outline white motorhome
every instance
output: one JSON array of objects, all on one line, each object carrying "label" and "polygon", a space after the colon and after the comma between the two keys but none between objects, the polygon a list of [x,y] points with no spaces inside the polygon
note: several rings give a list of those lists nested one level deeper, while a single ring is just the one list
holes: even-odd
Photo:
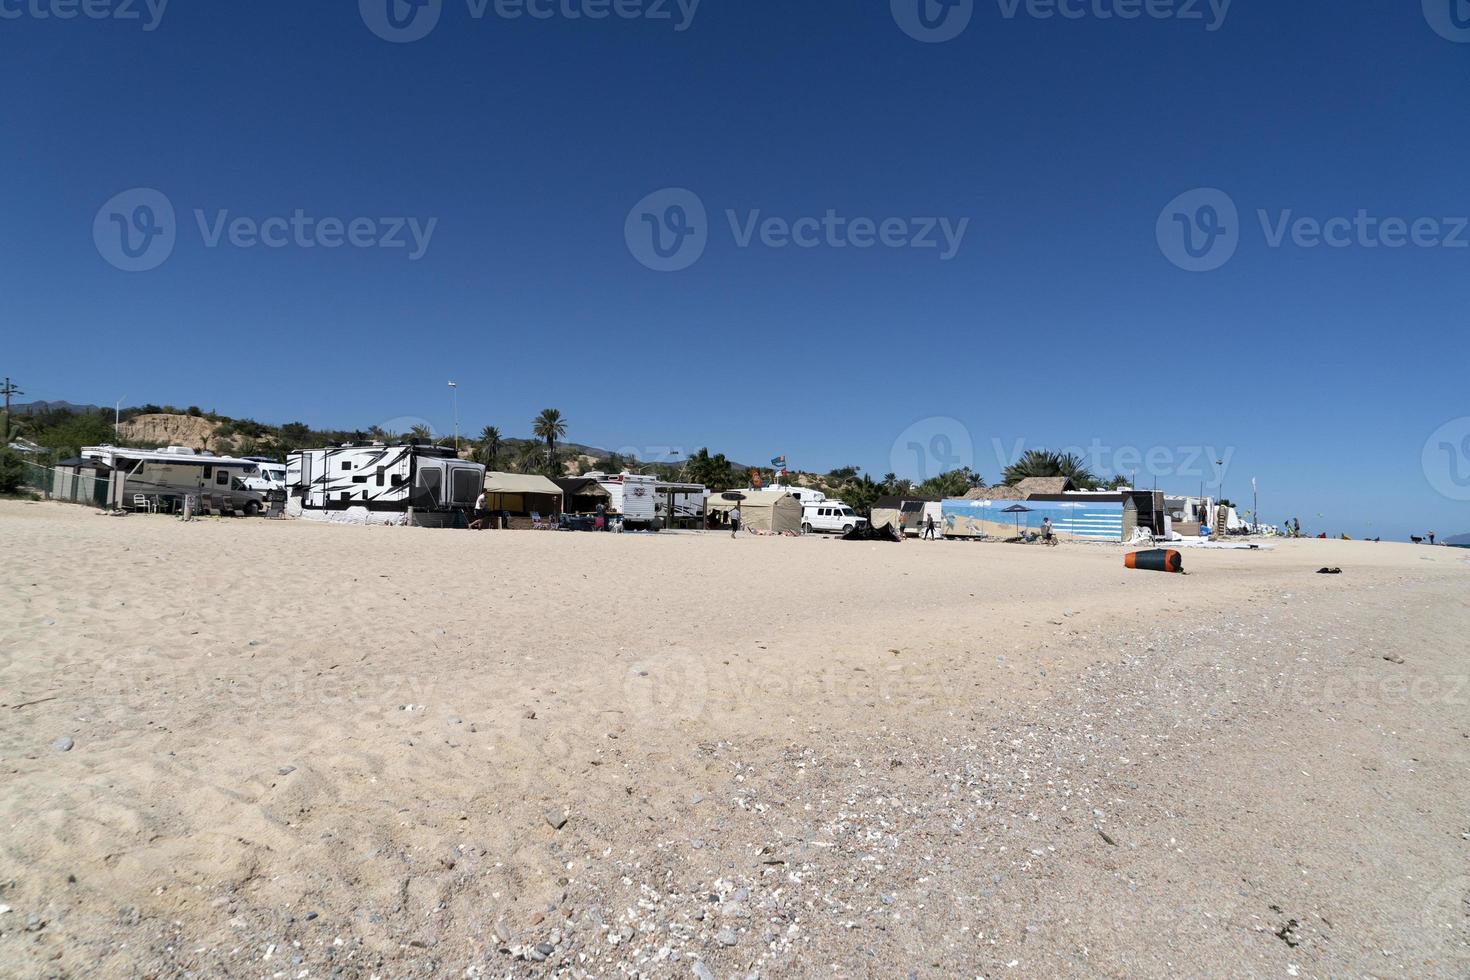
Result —
[{"label": "white motorhome", "polygon": [[654,477],[626,472],[616,475],[610,475],[600,472],[585,473],[586,478],[596,480],[609,494],[608,508],[611,513],[620,516],[625,529],[651,529],[654,525],[657,511],[655,501],[657,490],[657,481]]},{"label": "white motorhome", "polygon": [[242,511],[251,516],[261,512],[264,502],[264,496],[248,487],[247,481],[258,474],[258,464],[251,460],[220,456],[182,446],[172,446],[159,450],[138,450],[105,445],[81,448],[81,458],[108,466],[114,471],[112,506],[130,508],[179,502],[185,496],[209,496],[223,509]]},{"label": "white motorhome", "polygon": [[833,532],[844,533],[867,524],[867,520],[856,513],[852,508],[841,501],[823,498],[819,501],[803,505],[802,529],[804,533],[823,532]]},{"label": "white motorhome", "polygon": [[826,501],[826,496],[822,491],[807,487],[783,485],[778,482],[769,487],[761,488],[749,487],[742,492],[748,493],[771,492],[782,492],[797,499],[803,506]]},{"label": "white motorhome", "polygon": [[485,490],[485,466],[459,459],[452,449],[411,444],[394,446],[375,443],[346,445],[291,453],[287,462],[288,512],[305,518],[346,523],[409,523],[429,527],[464,526],[478,496]]}]

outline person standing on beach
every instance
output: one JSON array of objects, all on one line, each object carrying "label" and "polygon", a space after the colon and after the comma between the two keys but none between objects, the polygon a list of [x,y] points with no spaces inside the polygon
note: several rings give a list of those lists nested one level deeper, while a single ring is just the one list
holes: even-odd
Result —
[{"label": "person standing on beach", "polygon": [[1430,545],[1434,545],[1435,543],[1436,532],[1431,529],[1428,533],[1428,541]]},{"label": "person standing on beach", "polygon": [[927,540],[937,540],[936,535],[936,526],[932,514],[925,519],[924,533],[923,537]]},{"label": "person standing on beach", "polygon": [[741,518],[741,511],[737,504],[730,512],[731,537],[735,538],[740,528]]},{"label": "person standing on beach", "polygon": [[484,492],[481,492],[476,499],[474,506],[474,521],[470,523],[469,529],[474,530],[483,530],[486,524],[489,515],[486,509],[486,496]]}]

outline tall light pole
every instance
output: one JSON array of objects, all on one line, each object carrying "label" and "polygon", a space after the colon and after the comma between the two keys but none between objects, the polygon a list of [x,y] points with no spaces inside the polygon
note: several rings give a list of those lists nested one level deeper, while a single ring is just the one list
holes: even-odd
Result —
[{"label": "tall light pole", "polygon": [[460,450],[460,444],[459,421],[457,403],[457,385],[455,381],[449,380],[448,386],[452,393],[453,399],[453,408],[454,422],[456,455]]},{"label": "tall light pole", "polygon": [[116,442],[120,442],[120,403],[128,396],[121,396],[115,404],[115,413],[114,434]]}]

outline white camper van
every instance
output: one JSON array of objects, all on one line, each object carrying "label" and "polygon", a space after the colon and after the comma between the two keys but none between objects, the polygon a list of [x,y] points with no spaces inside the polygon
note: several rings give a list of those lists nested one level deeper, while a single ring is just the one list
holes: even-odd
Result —
[{"label": "white camper van", "polygon": [[414,525],[433,527],[463,526],[485,484],[485,466],[459,459],[452,449],[414,445],[392,446],[377,443],[349,445],[291,453],[287,462],[288,510],[306,518],[353,523],[404,523],[412,509]]},{"label": "white camper van", "polygon": [[599,472],[585,474],[588,479],[596,480],[609,494],[608,508],[610,512],[621,517],[624,528],[629,530],[650,529],[654,526],[656,515],[655,499],[657,490],[657,482],[654,477],[626,472],[612,476]]},{"label": "white camper van", "polygon": [[823,532],[833,532],[844,533],[867,524],[867,520],[859,515],[849,506],[839,500],[824,499],[817,502],[803,505],[803,520],[802,529],[804,533]]},{"label": "white camper van", "polygon": [[258,465],[257,474],[244,479],[245,487],[264,494],[273,491],[281,491],[286,489],[287,481],[287,464],[276,460],[263,457],[245,457]]}]

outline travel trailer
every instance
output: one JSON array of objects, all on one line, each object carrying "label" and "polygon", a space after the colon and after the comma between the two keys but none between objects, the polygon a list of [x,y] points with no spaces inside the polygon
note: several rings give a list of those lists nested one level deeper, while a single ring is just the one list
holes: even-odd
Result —
[{"label": "travel trailer", "polygon": [[671,527],[667,514],[672,500],[673,512],[673,524],[683,522],[697,527],[702,523],[705,511],[705,502],[708,495],[708,489],[702,484],[673,483],[660,481],[655,485],[655,513],[660,527]]},{"label": "travel trailer", "polygon": [[105,445],[82,448],[81,459],[108,467],[113,472],[110,499],[111,506],[126,508],[178,504],[184,497],[209,495],[217,509],[240,511],[252,516],[263,510],[264,496],[249,488],[246,481],[258,475],[258,464],[250,460],[218,456],[186,447],[174,446],[159,450],[128,449]]},{"label": "travel trailer", "polygon": [[609,494],[608,511],[621,517],[624,528],[629,530],[650,529],[654,526],[656,515],[655,498],[658,484],[654,477],[626,472],[612,476],[599,472],[585,474],[588,479],[596,480]]},{"label": "travel trailer", "polygon": [[409,523],[430,527],[463,526],[485,484],[485,466],[460,459],[452,449],[411,444],[391,446],[375,443],[349,445],[291,453],[287,462],[288,512],[305,518],[348,523]]}]

